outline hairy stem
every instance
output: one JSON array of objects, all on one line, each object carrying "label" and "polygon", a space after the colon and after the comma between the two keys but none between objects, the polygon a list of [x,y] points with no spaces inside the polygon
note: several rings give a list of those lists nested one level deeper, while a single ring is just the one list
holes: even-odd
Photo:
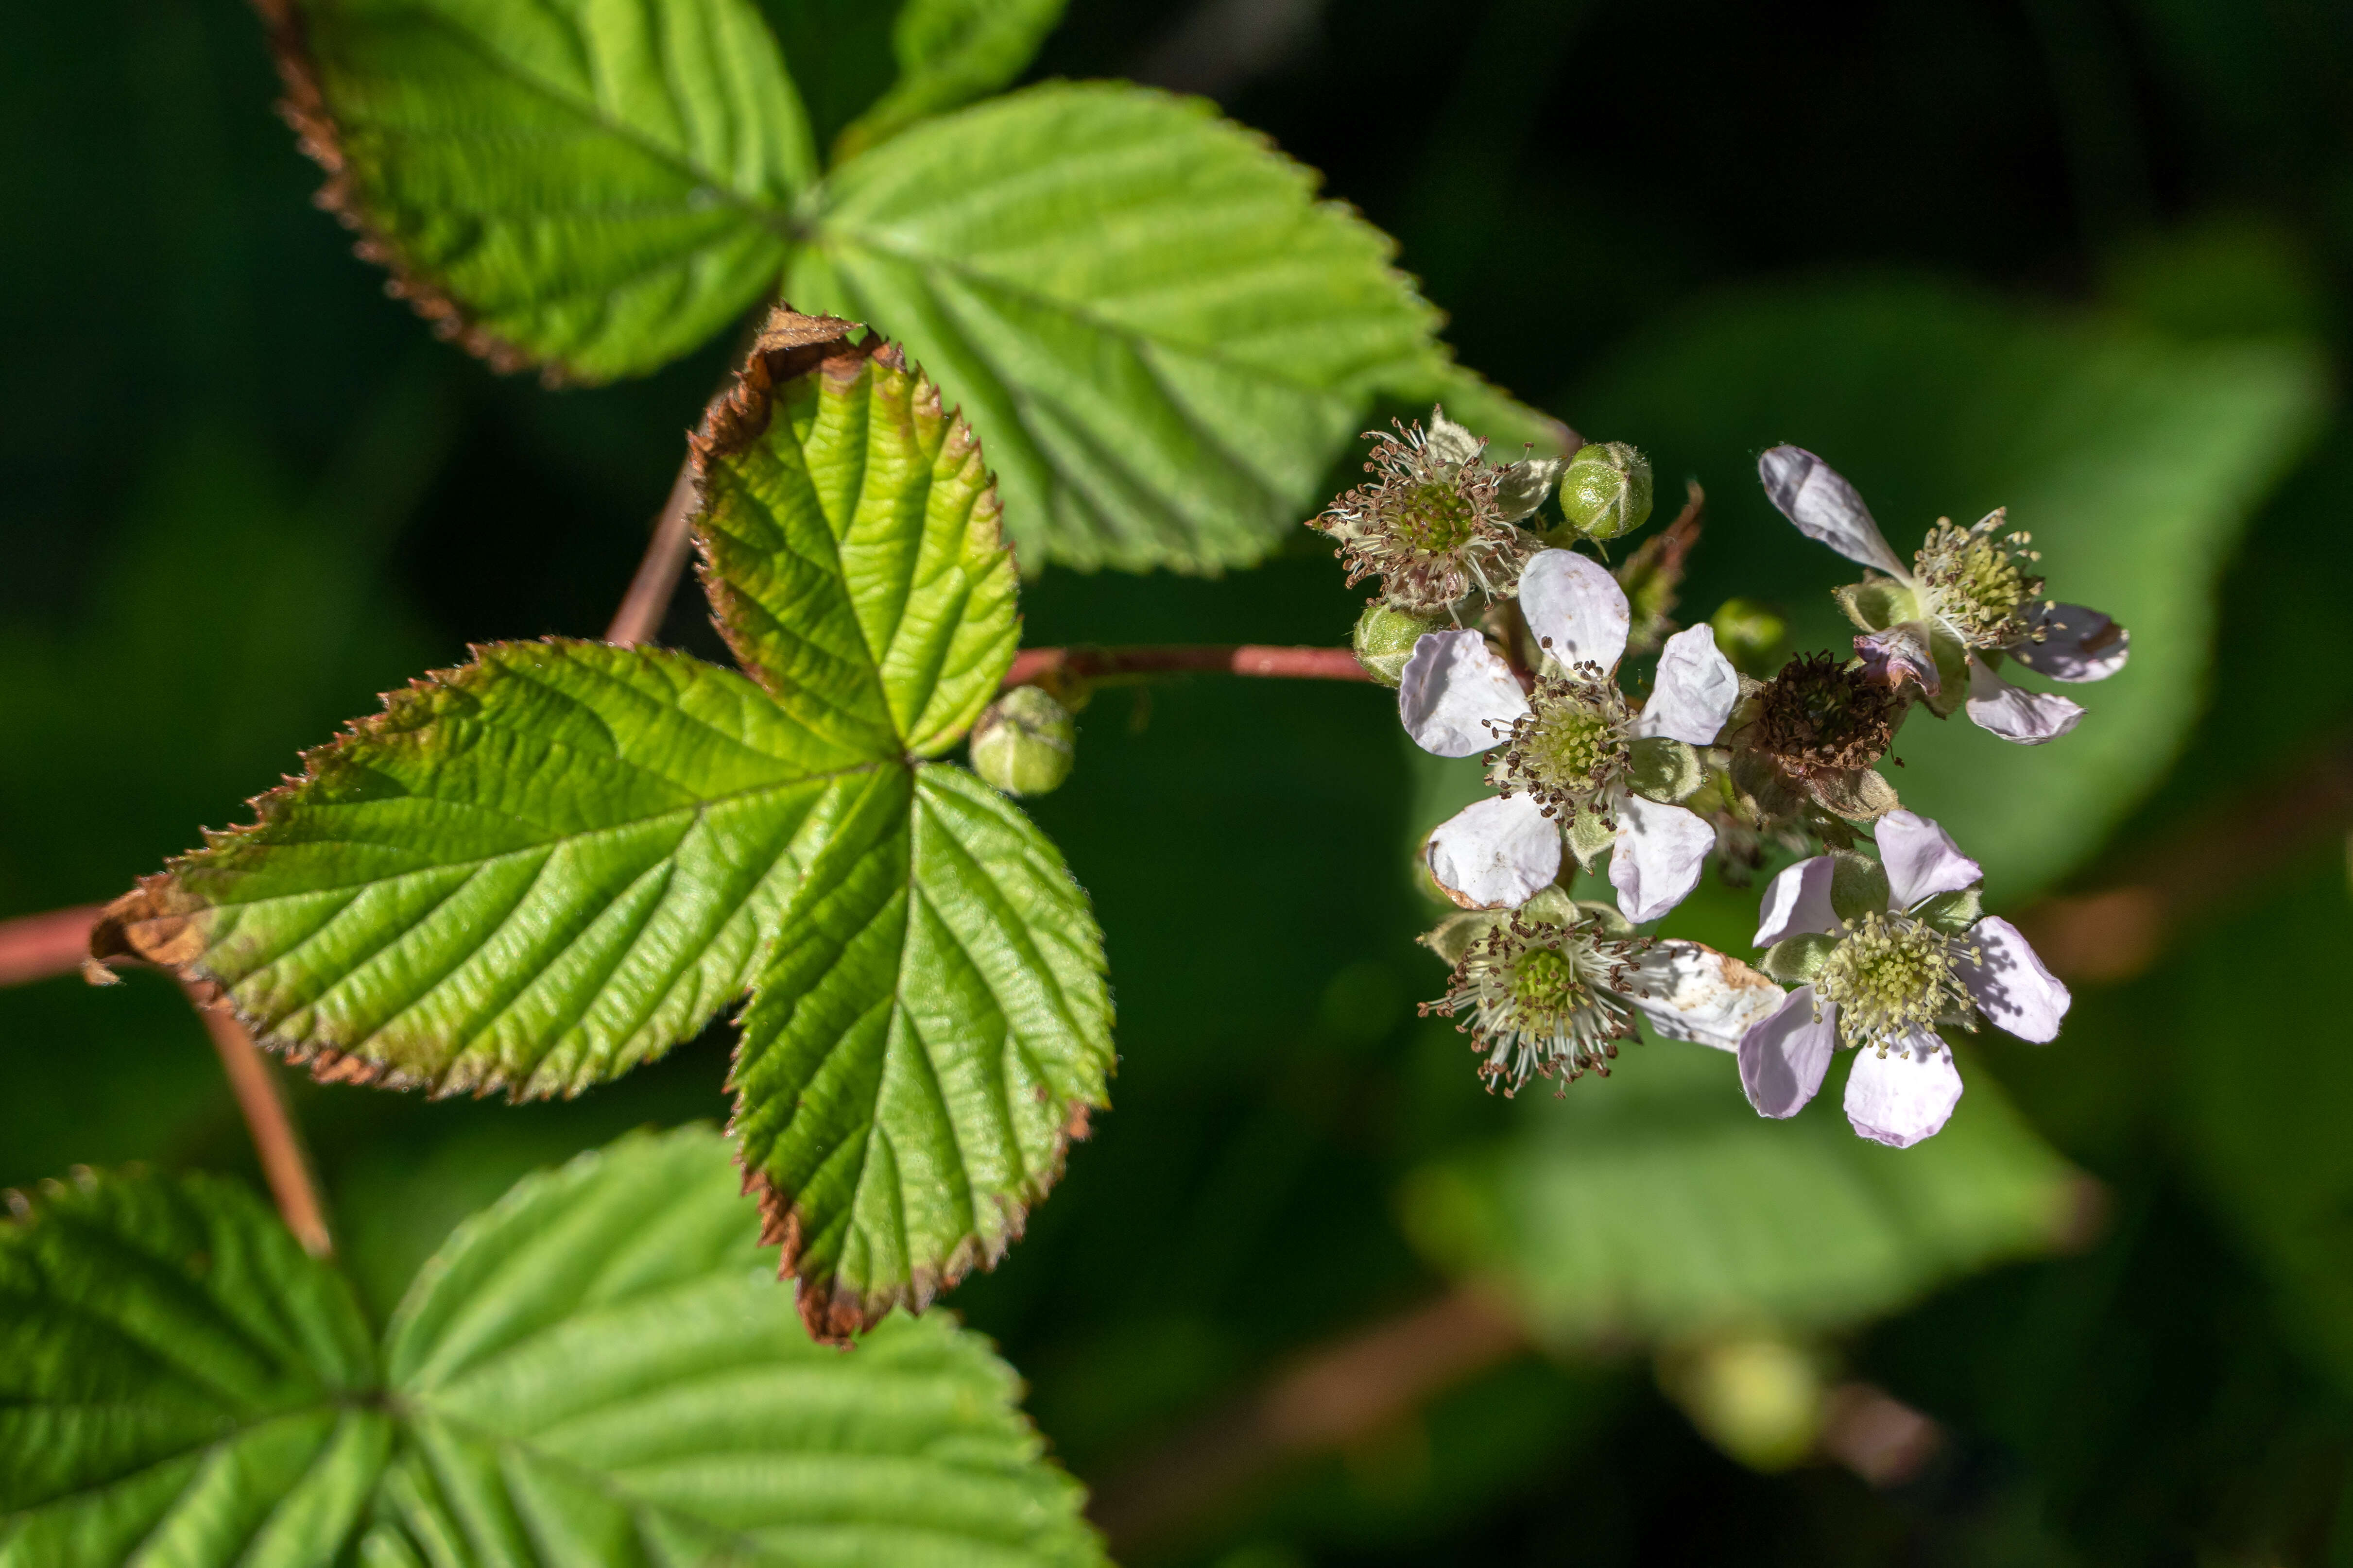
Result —
[{"label": "hairy stem", "polygon": [[1162,645],[1104,648],[1082,647],[1029,648],[1018,654],[1003,683],[1007,689],[1027,684],[1050,684],[1056,679],[1095,679],[1124,676],[1148,676],[1208,671],[1252,677],[1366,681],[1373,679],[1347,648],[1251,645]]},{"label": "hairy stem", "polygon": [[604,640],[622,647],[649,642],[659,631],[681,574],[691,538],[691,521],[696,500],[691,454],[680,469],[637,571]]},{"label": "hairy stem", "polygon": [[225,1003],[208,1003],[196,984],[184,980],[182,984],[212,1040],[240,1109],[281,1217],[305,1251],[316,1258],[329,1258],[334,1249],[312,1173],[278,1082],[267,1059]]}]

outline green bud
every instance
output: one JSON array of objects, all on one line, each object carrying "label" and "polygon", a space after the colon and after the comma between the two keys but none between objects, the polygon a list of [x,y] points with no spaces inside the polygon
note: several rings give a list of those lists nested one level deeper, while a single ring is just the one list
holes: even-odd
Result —
[{"label": "green bud", "polygon": [[1590,442],[1577,450],[1560,479],[1560,504],[1570,527],[1581,537],[1596,540],[1615,539],[1640,526],[1651,514],[1653,488],[1652,474],[1649,461],[1630,444]]},{"label": "green bud", "polygon": [[1891,898],[1889,880],[1883,868],[1876,862],[1852,850],[1833,851],[1834,865],[1831,897],[1833,910],[1841,921],[1852,922],[1866,914],[1885,915]]},{"label": "green bud", "polygon": [[1933,896],[1924,900],[1911,911],[1917,919],[1946,935],[1957,937],[1962,935],[1983,916],[1980,889],[1972,887]]},{"label": "green bud", "polygon": [[1692,796],[1703,783],[1704,770],[1695,749],[1685,742],[1667,736],[1650,736],[1634,739],[1630,749],[1629,787],[1635,793],[1658,803],[1677,805]]},{"label": "green bud", "polygon": [[1578,812],[1568,822],[1566,832],[1567,844],[1581,867],[1588,872],[1595,868],[1599,859],[1612,851],[1617,837],[1615,827],[1608,819],[1590,812]]},{"label": "green bud", "polygon": [[1771,1335],[1741,1334],[1662,1352],[1659,1363],[1660,1383],[1701,1433],[1729,1456],[1756,1470],[1773,1473],[1804,1463],[1816,1447],[1823,1423],[1827,1390],[1821,1359],[1809,1348]]},{"label": "green bud", "polygon": [[1446,617],[1418,616],[1377,603],[1367,606],[1356,624],[1351,642],[1359,664],[1379,683],[1393,688],[1399,686],[1404,668],[1420,637],[1451,625]]},{"label": "green bud", "polygon": [[1833,590],[1834,596],[1851,621],[1865,633],[1877,633],[1901,623],[1920,617],[1918,596],[1911,588],[1891,579],[1876,578],[1860,584],[1851,584]]},{"label": "green bud", "polygon": [[974,727],[968,746],[973,771],[995,788],[1014,795],[1043,795],[1056,789],[1067,779],[1073,764],[1075,726],[1069,710],[1039,687],[1026,685],[1015,688],[985,710]]},{"label": "green bud", "polygon": [[1787,622],[1781,615],[1755,600],[1736,597],[1725,601],[1709,620],[1718,647],[1739,672],[1763,679],[1775,668],[1775,658],[1787,633]]},{"label": "green bud", "polygon": [[1757,963],[1757,968],[1783,985],[1795,986],[1809,983],[1819,973],[1836,947],[1838,939],[1824,932],[1801,932],[1772,945]]}]

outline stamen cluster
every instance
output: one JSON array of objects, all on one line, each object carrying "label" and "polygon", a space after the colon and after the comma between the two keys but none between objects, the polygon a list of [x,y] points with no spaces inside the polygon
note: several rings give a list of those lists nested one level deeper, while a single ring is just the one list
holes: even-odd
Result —
[{"label": "stamen cluster", "polygon": [[1995,537],[2007,514],[1999,510],[1966,531],[1940,518],[1915,555],[1915,569],[1926,607],[1970,647],[1984,649],[2006,647],[2032,636],[2031,619],[2024,612],[2041,598],[2045,580],[2030,569],[2041,555],[2031,548],[2031,535],[2021,531]]},{"label": "stamen cluster", "polygon": [[1526,794],[1542,805],[1545,816],[1564,821],[1580,814],[1610,819],[1609,803],[1630,763],[1631,711],[1621,690],[1598,663],[1588,661],[1566,668],[1562,674],[1538,677],[1528,695],[1530,711],[1497,732],[1501,745],[1487,756],[1489,782],[1504,793]]},{"label": "stamen cluster", "polygon": [[1867,911],[1852,922],[1813,981],[1818,1017],[1824,1004],[1837,1004],[1839,1032],[1847,1047],[1874,1046],[1882,1054],[1909,1030],[1929,1030],[1940,1020],[1974,1018],[1975,1004],[1960,979],[1957,960],[1964,955],[1976,958],[1976,952],[1924,922],[1901,913]]},{"label": "stamen cluster", "polygon": [[1589,1070],[1607,1076],[1620,1040],[1636,1037],[1632,1011],[1623,996],[1640,987],[1635,966],[1651,943],[1647,938],[1607,936],[1598,918],[1567,922],[1533,921],[1517,912],[1470,944],[1456,965],[1443,998],[1419,1005],[1422,1016],[1471,1015],[1456,1026],[1485,1057],[1478,1070],[1491,1093],[1500,1085],[1506,1097],[1514,1097],[1531,1077],[1559,1078],[1560,1089]]},{"label": "stamen cluster", "polygon": [[1479,457],[1459,461],[1433,450],[1420,425],[1397,426],[1395,434],[1377,434],[1364,470],[1377,477],[1342,494],[1311,525],[1336,539],[1351,587],[1369,575],[1381,579],[1380,602],[1400,611],[1428,615],[1441,614],[1475,589],[1491,598],[1511,594],[1535,542],[1531,535],[1504,517],[1497,494],[1504,472]]},{"label": "stamen cluster", "polygon": [[1759,705],[1751,743],[1773,758],[1788,775],[1798,778],[1820,778],[1871,766],[1886,752],[1906,708],[1904,697],[1885,683],[1868,679],[1862,668],[1845,666],[1825,652],[1793,658],[1758,694]]}]

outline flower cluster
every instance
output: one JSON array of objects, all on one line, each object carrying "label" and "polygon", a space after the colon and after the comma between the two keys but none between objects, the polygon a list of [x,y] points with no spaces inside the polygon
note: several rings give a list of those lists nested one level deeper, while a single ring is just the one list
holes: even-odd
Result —
[{"label": "flower cluster", "polygon": [[[1788,1117],[1812,1100],[1839,1048],[1855,1053],[1844,1104],[1859,1134],[1904,1147],[1941,1129],[1962,1092],[1947,1032],[1990,1024],[2030,1042],[2054,1039],[2070,998],[2013,925],[1983,913],[1979,869],[1934,822],[1905,809],[1881,767],[1915,707],[1941,719],[1958,711],[2001,739],[2035,745],[2066,735],[2084,713],[2075,701],[2005,679],[2003,659],[2057,682],[2094,682],[2125,666],[2127,634],[2105,615],[2045,597],[2040,554],[2000,510],[1968,529],[1939,519],[1907,565],[1889,545],[1852,486],[1810,452],[1775,447],[1758,461],[1767,496],[1803,532],[1867,567],[1863,581],[1833,591],[1858,630],[1852,652],[1767,658],[1782,623],[1746,600],[1729,601],[1714,620],[1675,631],[1666,616],[1698,527],[1699,493],[1672,531],[1611,570],[1600,548],[1648,514],[1651,470],[1630,447],[1587,447],[1573,458],[1491,465],[1484,443],[1436,410],[1430,424],[1374,437],[1370,482],[1345,494],[1314,525],[1335,538],[1352,582],[1380,579],[1355,639],[1366,668],[1397,689],[1399,721],[1413,742],[1440,757],[1482,757],[1488,794],[1430,832],[1421,857],[1432,886],[1461,910],[1424,940],[1454,967],[1445,994],[1422,1007],[1471,1035],[1490,1089],[1602,1073],[1637,1027],[1736,1053],[1743,1089],[1760,1114]],[[1766,888],[1755,968],[1700,944],[1639,934],[1691,894],[1711,853],[1736,883],[1778,855],[1798,855]],[[1571,897],[1578,875],[1604,871],[1615,905]],[[1646,681],[1627,679],[1629,651],[1658,650]],[[1562,521],[1548,526],[1538,514],[1557,482]]]}]

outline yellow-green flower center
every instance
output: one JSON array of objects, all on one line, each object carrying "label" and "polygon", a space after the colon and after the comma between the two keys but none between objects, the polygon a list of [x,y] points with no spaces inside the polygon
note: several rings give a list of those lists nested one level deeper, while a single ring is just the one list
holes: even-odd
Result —
[{"label": "yellow-green flower center", "polygon": [[1941,1016],[1968,1012],[1970,1003],[1957,973],[1954,942],[1931,927],[1903,915],[1867,912],[1852,923],[1813,982],[1820,1001],[1838,1004],[1840,1034],[1850,1047],[1888,1043],[1910,1029],[1929,1029]]},{"label": "yellow-green flower center", "polygon": [[1968,646],[1983,648],[2008,647],[2028,634],[2028,623],[2021,612],[2042,593],[2043,579],[2028,570],[2039,558],[2027,533],[2016,532],[1997,538],[1994,531],[2004,514],[1998,512],[1967,531],[1940,519],[1915,556],[1915,567],[1930,612],[1947,624]]},{"label": "yellow-green flower center", "polygon": [[1402,500],[1396,522],[1397,535],[1406,545],[1428,554],[1443,554],[1458,550],[1476,534],[1481,520],[1478,509],[1453,483],[1430,479],[1409,487]]},{"label": "yellow-green flower center", "polygon": [[1630,713],[1622,694],[1595,664],[1579,664],[1566,676],[1539,679],[1530,696],[1530,712],[1514,721],[1499,751],[1489,755],[1489,781],[1506,792],[1528,794],[1562,819],[1580,812],[1607,816],[1612,794],[1623,781],[1630,760]]},{"label": "yellow-green flower center", "polygon": [[1558,1078],[1564,1083],[1591,1070],[1606,1074],[1619,1042],[1635,1034],[1626,992],[1638,984],[1634,968],[1649,944],[1647,939],[1608,937],[1589,916],[1562,922],[1514,914],[1464,950],[1444,998],[1420,1006],[1422,1015],[1471,1016],[1457,1027],[1469,1034],[1484,1058],[1479,1071],[1491,1086],[1511,1096],[1532,1077]]}]

